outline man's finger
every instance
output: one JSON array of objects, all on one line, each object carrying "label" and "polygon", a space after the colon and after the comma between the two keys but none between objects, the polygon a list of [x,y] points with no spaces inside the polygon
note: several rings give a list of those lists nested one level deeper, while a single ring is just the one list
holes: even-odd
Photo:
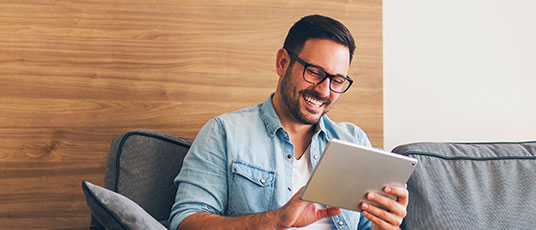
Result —
[{"label": "man's finger", "polygon": [[[376,203],[384,207],[388,210],[393,214],[400,217],[404,218],[406,214],[406,210],[405,205],[403,205],[399,203],[391,198],[377,193],[375,193],[371,192],[367,194],[367,199]],[[380,208],[374,207],[375,208],[379,209]]]},{"label": "man's finger", "polygon": [[379,218],[378,217],[373,215],[367,211],[364,211],[363,210],[362,215],[373,223],[374,226],[374,224],[376,225],[381,229],[395,229],[396,227]]},{"label": "man's finger", "polygon": [[403,217],[387,211],[383,209],[376,207],[365,202],[361,203],[361,207],[363,211],[375,216],[376,217],[394,226],[398,226],[402,223]]},{"label": "man's finger", "polygon": [[327,207],[329,208],[321,209],[320,209],[318,213],[319,213],[319,219],[330,217],[332,217],[338,215],[342,212],[340,208],[332,207]]},{"label": "man's finger", "polygon": [[387,186],[384,188],[384,192],[385,192],[388,194],[398,197],[397,202],[402,205],[407,207],[409,198],[409,193],[407,189],[403,187],[395,185],[393,186]]},{"label": "man's finger", "polygon": [[295,199],[296,197],[301,200],[301,198],[299,198],[299,197],[302,192],[304,188],[304,186],[302,186],[293,196],[291,199]]}]

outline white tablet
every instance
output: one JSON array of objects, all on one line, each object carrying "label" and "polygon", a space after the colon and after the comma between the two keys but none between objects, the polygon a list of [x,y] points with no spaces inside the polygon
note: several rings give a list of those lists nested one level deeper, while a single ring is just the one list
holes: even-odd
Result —
[{"label": "white tablet", "polygon": [[377,149],[369,148],[333,139],[328,144],[319,162],[313,172],[300,197],[304,200],[326,205],[350,210],[361,211],[360,205],[362,201],[366,201],[379,207],[384,208],[373,202],[368,201],[365,197],[367,192],[376,192],[387,195],[383,192],[383,188],[387,185],[404,185],[415,168],[418,162],[416,159],[392,153]]}]

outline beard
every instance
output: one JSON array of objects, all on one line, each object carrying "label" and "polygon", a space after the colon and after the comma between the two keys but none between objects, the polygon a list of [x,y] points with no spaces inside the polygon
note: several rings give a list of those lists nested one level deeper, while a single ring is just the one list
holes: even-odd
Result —
[{"label": "beard", "polygon": [[[317,92],[312,89],[305,89],[297,92],[296,84],[292,82],[291,70],[290,65],[286,72],[282,81],[280,90],[283,101],[287,108],[290,113],[295,119],[297,121],[303,124],[312,125],[317,124],[322,116],[328,112],[331,107],[331,101],[326,97],[321,97]],[[322,106],[326,106],[324,111],[320,115],[316,116],[308,111],[308,109],[306,108],[301,109],[300,103],[305,95],[306,95],[324,103]]]}]

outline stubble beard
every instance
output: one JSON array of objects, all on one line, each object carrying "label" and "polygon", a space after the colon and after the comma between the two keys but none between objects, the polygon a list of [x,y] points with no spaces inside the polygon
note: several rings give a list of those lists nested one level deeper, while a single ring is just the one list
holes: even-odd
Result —
[{"label": "stubble beard", "polygon": [[[297,96],[296,93],[296,85],[291,82],[292,77],[290,72],[291,72],[290,65],[286,72],[282,81],[280,90],[283,101],[287,107],[289,111],[295,119],[297,121],[303,124],[314,125],[318,123],[321,117],[329,111],[331,102],[326,98],[319,97],[317,92],[313,90],[307,90],[307,89],[299,91]],[[308,95],[317,99],[321,101],[325,102],[326,108],[321,115],[317,117],[312,115],[308,116],[300,109],[300,101],[303,100],[303,95]]]}]

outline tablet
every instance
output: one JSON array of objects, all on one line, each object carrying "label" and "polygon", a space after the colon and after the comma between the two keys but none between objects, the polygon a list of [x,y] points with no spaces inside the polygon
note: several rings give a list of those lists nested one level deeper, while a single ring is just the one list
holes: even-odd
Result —
[{"label": "tablet", "polygon": [[416,159],[392,153],[377,149],[369,148],[350,143],[345,142],[331,138],[319,161],[303,191],[300,197],[303,200],[340,208],[357,211],[361,211],[360,205],[362,200],[381,208],[385,208],[373,202],[369,201],[365,198],[367,192],[376,192],[395,198],[383,192],[383,188],[387,185],[404,185],[407,181],[414,170],[418,162]]}]

